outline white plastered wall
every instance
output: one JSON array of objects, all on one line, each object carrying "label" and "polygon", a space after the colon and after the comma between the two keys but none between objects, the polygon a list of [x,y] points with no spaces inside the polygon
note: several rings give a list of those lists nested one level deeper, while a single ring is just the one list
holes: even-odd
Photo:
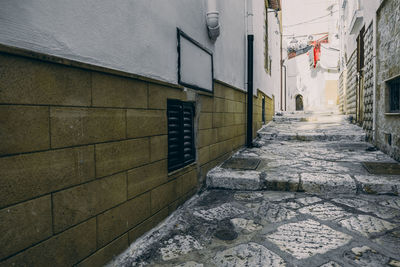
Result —
[{"label": "white plastered wall", "polygon": [[177,0],[171,1],[149,0],[144,1],[136,0],[116,0],[112,1],[82,0],[63,1],[59,0],[2,0],[0,11],[0,43],[110,68],[157,79],[177,84],[177,46],[176,27],[180,28],[191,37],[214,52],[214,68],[215,78],[237,87],[244,89],[246,64],[245,49],[245,13],[243,0],[218,0],[218,8],[220,12],[221,34],[214,45],[208,37],[205,18],[207,8],[205,0]]}]

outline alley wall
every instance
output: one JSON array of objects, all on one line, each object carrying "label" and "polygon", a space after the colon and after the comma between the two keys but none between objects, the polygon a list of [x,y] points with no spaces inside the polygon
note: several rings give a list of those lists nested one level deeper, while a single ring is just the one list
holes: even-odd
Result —
[{"label": "alley wall", "polygon": [[385,0],[377,12],[377,68],[376,104],[378,111],[376,119],[376,126],[378,130],[376,134],[376,141],[378,146],[384,151],[399,161],[400,161],[400,113],[392,113],[388,111],[389,101],[389,82],[400,78],[400,28],[392,25],[398,25],[400,16],[400,0]]},{"label": "alley wall", "polygon": [[[246,94],[239,89],[219,81],[215,81],[214,94],[204,93],[161,81],[82,63],[2,46],[0,77],[0,123],[2,127],[0,138],[7,141],[0,144],[0,230],[3,234],[1,239],[0,266],[20,265],[41,266],[61,266],[78,264],[78,266],[98,266],[104,264],[126,248],[140,236],[155,226],[198,190],[209,170],[226,159],[236,150],[245,144],[246,114]],[[168,172],[167,163],[168,149],[167,132],[167,99],[177,99],[194,102],[196,115],[195,122],[196,161],[178,171]],[[262,97],[266,100],[265,117],[271,121],[273,112],[273,100],[258,90],[254,100],[254,131],[262,127]]]}]

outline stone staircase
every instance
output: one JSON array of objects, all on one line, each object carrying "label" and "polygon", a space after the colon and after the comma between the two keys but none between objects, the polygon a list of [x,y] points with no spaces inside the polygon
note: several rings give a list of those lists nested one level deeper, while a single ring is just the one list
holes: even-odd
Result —
[{"label": "stone staircase", "polygon": [[284,118],[272,122],[258,131],[258,138],[255,142],[256,146],[252,148],[245,148],[235,154],[232,158],[244,160],[248,159],[259,160],[257,167],[253,169],[233,168],[235,167],[226,168],[223,164],[211,170],[207,175],[207,187],[234,190],[265,190],[288,191],[316,193],[358,193],[391,194],[398,195],[400,191],[400,175],[372,175],[363,166],[363,162],[388,162],[397,163],[387,155],[373,148],[369,143],[365,142],[365,134],[359,127],[347,122],[345,116],[337,114],[315,114],[297,113],[283,116]]}]

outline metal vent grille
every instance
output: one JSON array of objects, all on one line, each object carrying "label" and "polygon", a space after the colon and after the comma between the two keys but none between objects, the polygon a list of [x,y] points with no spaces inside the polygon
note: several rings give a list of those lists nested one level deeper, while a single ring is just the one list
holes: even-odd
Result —
[{"label": "metal vent grille", "polygon": [[194,103],[190,102],[185,102],[177,100],[168,100],[167,106],[168,128],[168,171],[176,170],[195,161],[194,127]]}]

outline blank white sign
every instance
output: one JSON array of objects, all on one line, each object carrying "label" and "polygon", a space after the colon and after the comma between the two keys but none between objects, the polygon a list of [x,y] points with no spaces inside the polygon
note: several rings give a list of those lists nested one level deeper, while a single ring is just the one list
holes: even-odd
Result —
[{"label": "blank white sign", "polygon": [[211,55],[184,37],[180,35],[180,72],[181,78],[180,82],[188,87],[192,86],[198,89],[201,89],[212,92],[213,84],[213,80],[212,55]]}]

